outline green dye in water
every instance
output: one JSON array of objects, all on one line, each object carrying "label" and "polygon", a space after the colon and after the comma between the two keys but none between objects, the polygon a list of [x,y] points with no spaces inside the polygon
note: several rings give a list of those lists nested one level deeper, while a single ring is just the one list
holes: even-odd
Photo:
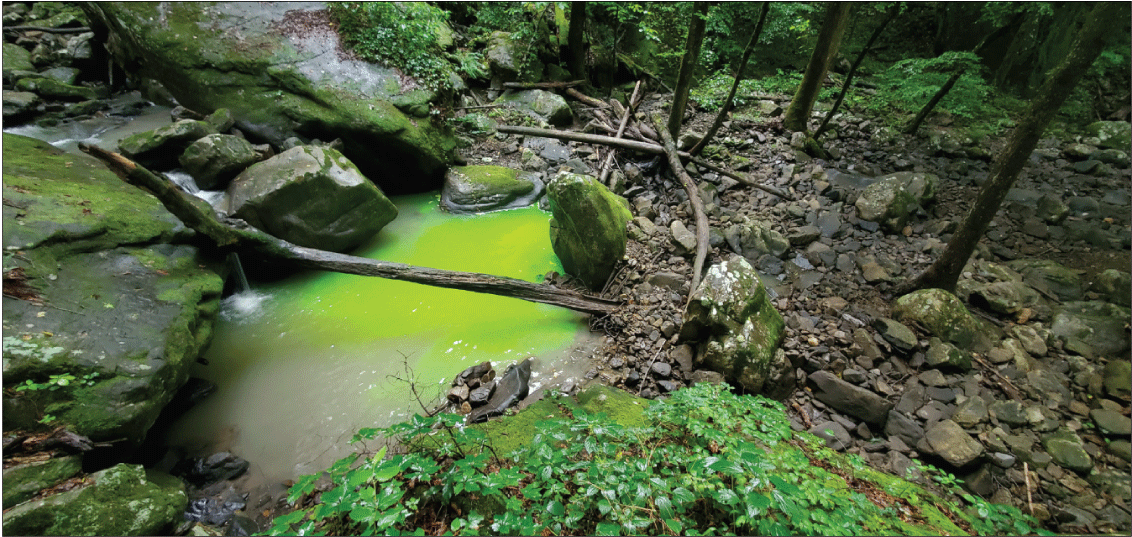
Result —
[{"label": "green dye in water", "polygon": [[[411,367],[418,386],[430,387],[425,396],[439,395],[440,387],[466,367],[489,359],[498,370],[529,355],[540,356],[567,348],[585,326],[583,315],[561,308],[504,297],[338,273],[317,272],[300,274],[272,284],[252,284],[258,294],[268,296],[254,311],[234,315],[229,304],[206,356],[211,365],[199,367],[192,373],[218,384],[218,392],[188,414],[168,443],[202,449],[229,449],[257,465],[267,479],[281,480],[318,470],[342,454],[340,446],[327,451],[327,445],[344,445],[356,428],[386,425],[420,407],[408,394],[407,386],[390,376],[406,377],[404,365]],[[563,270],[549,244],[548,214],[534,207],[472,216],[451,215],[438,209],[439,196],[435,193],[402,197],[395,201],[401,214],[372,241],[353,255],[435,268],[473,272],[537,281],[547,272]]]}]

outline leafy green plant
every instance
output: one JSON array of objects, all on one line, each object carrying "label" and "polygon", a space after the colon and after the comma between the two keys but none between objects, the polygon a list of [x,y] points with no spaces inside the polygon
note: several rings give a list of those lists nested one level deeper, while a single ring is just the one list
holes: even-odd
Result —
[{"label": "leafy green plant", "polygon": [[392,455],[385,447],[372,457],[347,456],[325,472],[332,485],[317,492],[317,476],[303,476],[291,489],[287,499],[294,503],[317,497],[313,505],[276,518],[269,534],[424,534],[425,526],[435,533],[548,535],[553,534],[801,534],[846,535],[971,530],[986,533],[1033,531],[1033,520],[1013,509],[969,499],[980,518],[950,511],[930,493],[895,478],[865,486],[860,476],[875,475],[860,458],[839,458],[815,437],[793,433],[780,402],[733,394],[724,386],[701,384],[675,393],[669,400],[655,403],[646,411],[647,427],[629,427],[558,400],[562,416],[538,422],[534,439],[507,457],[499,456],[479,429],[462,426],[462,417],[446,414],[428,418],[418,416],[384,429],[361,429],[353,440],[361,442],[380,437],[398,441],[408,451]]},{"label": "leafy green plant", "polygon": [[431,89],[445,89],[450,87],[449,74],[452,68],[445,60],[441,38],[447,30],[448,12],[425,3],[405,2],[331,2],[329,11],[339,25],[339,32],[345,43],[364,60],[377,62],[401,69]]}]

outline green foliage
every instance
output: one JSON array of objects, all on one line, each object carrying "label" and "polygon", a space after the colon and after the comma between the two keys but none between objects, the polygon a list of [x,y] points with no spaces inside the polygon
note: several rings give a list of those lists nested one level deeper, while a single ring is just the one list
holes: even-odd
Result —
[{"label": "green foliage", "polygon": [[[793,95],[802,79],[802,74],[795,72],[785,72],[779,69],[775,75],[754,79],[745,79],[741,81],[732,106],[737,108],[769,95]],[[722,72],[718,72],[691,90],[691,97],[701,109],[711,112],[717,111],[722,105],[734,81],[733,77]],[[823,87],[819,95],[819,100],[833,100],[839,88],[834,87]]]},{"label": "green foliage", "polygon": [[[916,527],[902,520],[925,520],[905,493],[910,484],[894,480],[890,491],[871,491],[886,500],[875,503],[856,485],[855,473],[868,471],[858,456],[835,468],[834,455],[812,436],[793,434],[781,404],[764,398],[733,395],[725,386],[701,384],[675,393],[669,400],[655,403],[646,411],[649,427],[625,427],[600,414],[573,409],[571,417],[539,421],[533,442],[504,459],[495,454],[482,431],[463,427],[460,416],[417,417],[385,429],[364,429],[355,436],[355,442],[381,437],[397,440],[411,450],[385,458],[385,448],[370,458],[346,457],[326,471],[331,483],[314,505],[277,518],[269,534],[335,533],[360,535],[424,533],[423,521],[443,521],[453,535],[499,534],[524,535],[573,534],[615,535],[628,534],[791,534],[850,535],[960,530],[945,519]],[[971,499],[980,520],[962,517],[976,531],[995,534],[1032,531],[1033,521],[1016,510]],[[305,476],[292,487],[287,500],[295,503],[315,492],[316,476]]]},{"label": "green foliage", "polygon": [[449,75],[451,67],[446,61],[440,38],[446,30],[447,12],[425,3],[407,2],[402,3],[386,2],[331,2],[329,12],[339,25],[339,32],[345,42],[354,52],[367,61],[377,62],[401,69],[424,85],[434,89],[450,87]]}]

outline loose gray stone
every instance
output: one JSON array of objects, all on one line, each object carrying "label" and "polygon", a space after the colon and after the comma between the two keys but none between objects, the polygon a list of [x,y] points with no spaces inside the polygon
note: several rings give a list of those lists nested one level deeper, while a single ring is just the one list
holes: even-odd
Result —
[{"label": "loose gray stone", "polygon": [[984,451],[983,445],[973,438],[952,420],[942,420],[926,431],[924,438],[935,453],[956,468],[961,468],[976,460]]},{"label": "loose gray stone", "polygon": [[672,372],[671,367],[669,364],[661,362],[657,362],[652,365],[651,370],[654,375],[663,379],[666,379],[670,377]]},{"label": "loose gray stone", "polygon": [[1132,434],[1132,419],[1118,412],[1106,409],[1094,409],[1090,412],[1090,416],[1103,432],[1112,436],[1127,437]]},{"label": "loose gray stone", "polygon": [[833,421],[818,424],[811,428],[808,432],[825,440],[826,446],[837,451],[843,451],[852,445],[852,439],[848,431],[841,424]]},{"label": "loose gray stone", "polygon": [[988,416],[988,406],[985,400],[979,396],[969,398],[958,406],[951,419],[961,426],[966,428],[970,428],[987,420]]},{"label": "loose gray stone", "polygon": [[1084,474],[1093,468],[1094,464],[1092,458],[1085,449],[1081,438],[1067,428],[1062,428],[1042,438],[1042,443],[1052,460],[1062,467]]},{"label": "loose gray stone", "polygon": [[918,340],[915,335],[908,327],[897,321],[887,318],[878,318],[872,325],[880,334],[887,341],[897,348],[906,352],[911,350],[917,346]]},{"label": "loose gray stone", "polygon": [[824,370],[811,373],[808,378],[819,388],[814,393],[814,398],[841,411],[864,420],[870,423],[879,424],[885,423],[892,408],[892,404],[873,392],[846,382]]}]

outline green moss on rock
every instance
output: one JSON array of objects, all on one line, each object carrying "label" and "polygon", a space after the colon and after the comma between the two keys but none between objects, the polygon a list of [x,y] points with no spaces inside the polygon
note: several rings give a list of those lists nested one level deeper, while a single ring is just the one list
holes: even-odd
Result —
[{"label": "green moss on rock", "polygon": [[7,534],[32,535],[169,535],[180,522],[188,500],[182,483],[175,478],[158,472],[148,472],[139,465],[121,464],[92,475],[93,485],[35,501],[24,503],[5,513],[2,530]]},{"label": "green moss on rock", "polygon": [[990,328],[970,314],[960,300],[952,294],[940,289],[922,289],[898,298],[892,314],[896,319],[903,322],[918,322],[934,335],[963,349],[982,351],[988,350],[992,343],[989,336]]},{"label": "green moss on rock", "polygon": [[626,225],[632,217],[625,199],[612,193],[593,177],[579,174],[564,173],[552,180],[548,186],[548,191],[553,217],[550,223],[550,236],[553,250],[561,261],[566,272],[576,277],[590,289],[601,290],[615,265],[624,255],[627,242]]}]

